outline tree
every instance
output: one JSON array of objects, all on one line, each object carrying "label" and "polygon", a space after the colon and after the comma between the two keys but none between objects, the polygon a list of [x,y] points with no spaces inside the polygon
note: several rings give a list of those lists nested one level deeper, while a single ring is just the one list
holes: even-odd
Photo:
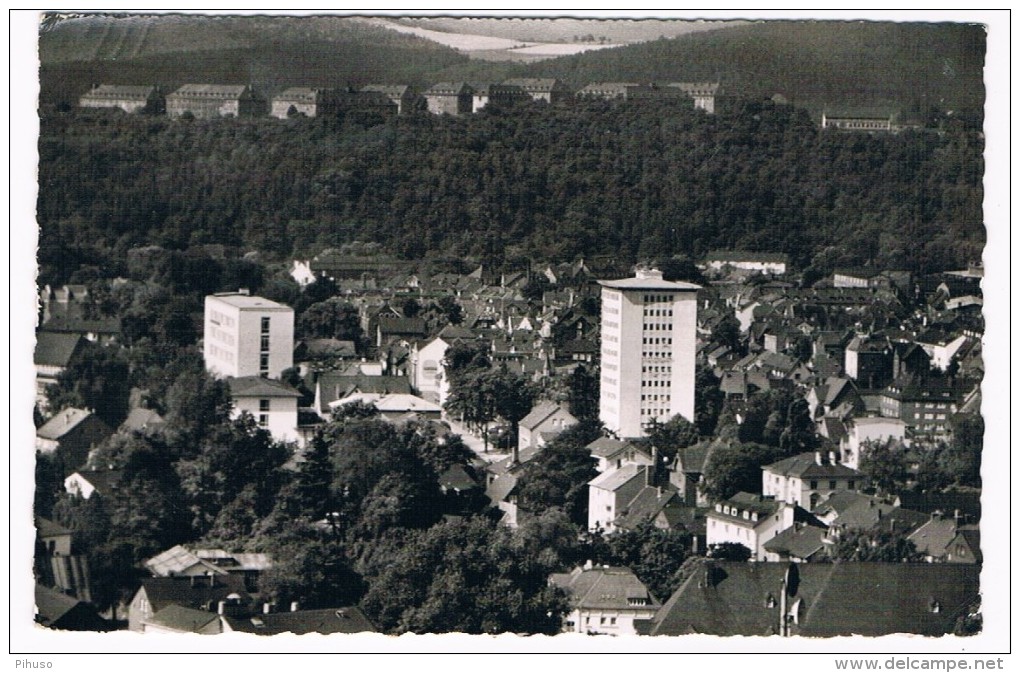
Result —
[{"label": "tree", "polygon": [[171,445],[176,447],[178,455],[188,457],[194,454],[198,444],[213,428],[226,422],[229,416],[232,405],[229,389],[225,382],[214,378],[203,369],[197,366],[192,366],[180,372],[168,390],[166,402],[167,409],[166,424]]},{"label": "tree", "polygon": [[517,442],[519,422],[530,413],[534,405],[537,392],[535,387],[527,377],[522,374],[510,373],[504,368],[496,371],[486,373],[487,384],[483,388],[487,394],[492,395],[492,406],[497,416],[511,425],[511,433],[512,441]]},{"label": "tree", "polygon": [[725,441],[712,450],[705,469],[703,490],[707,497],[714,501],[726,500],[741,491],[755,493],[761,490],[761,468],[775,461],[780,455],[775,448],[760,444]]},{"label": "tree", "polygon": [[260,591],[272,602],[282,606],[296,601],[302,609],[332,608],[353,605],[358,602],[364,590],[364,581],[351,567],[341,543],[333,537],[324,536],[306,524],[298,522],[290,530],[271,539],[264,551],[272,555],[274,562],[271,568],[263,572],[260,578]]},{"label": "tree", "polygon": [[733,315],[728,315],[717,323],[712,329],[711,334],[711,340],[716,343],[727,346],[734,351],[739,351],[741,344],[741,331],[739,321]]},{"label": "tree", "polygon": [[448,323],[452,325],[460,325],[463,321],[463,309],[453,296],[445,295],[435,302],[436,308],[445,318]]},{"label": "tree", "polygon": [[810,408],[806,398],[798,398],[790,404],[786,418],[786,425],[780,434],[779,446],[784,454],[789,455],[812,451],[818,446],[819,438],[815,431],[815,426],[810,416]]},{"label": "tree", "polygon": [[619,531],[607,537],[609,557],[605,562],[630,568],[656,598],[666,601],[682,583],[680,571],[683,564],[690,554],[692,539],[689,533],[675,530],[658,528],[652,521],[645,521],[633,529]]},{"label": "tree", "polygon": [[729,542],[724,542],[711,545],[707,548],[706,557],[719,560],[744,562],[749,560],[753,553],[751,549],[741,543]]},{"label": "tree", "polygon": [[292,453],[286,446],[274,441],[267,431],[257,425],[250,415],[246,414],[232,422],[215,427],[203,442],[196,456],[178,461],[176,468],[192,514],[192,526],[200,535],[209,531],[220,512],[249,488],[245,506],[250,506],[255,516],[264,517],[272,508],[274,498],[284,479],[281,469]]},{"label": "tree", "polygon": [[577,365],[570,377],[568,398],[571,414],[579,419],[596,419],[599,414],[599,405],[600,385],[597,370],[593,371],[584,365]]},{"label": "tree", "polygon": [[863,442],[860,450],[859,469],[870,478],[871,484],[886,492],[894,491],[906,482],[909,476],[907,459],[905,449],[902,444],[894,440],[884,442],[874,441]]},{"label": "tree", "polygon": [[538,513],[550,508],[562,508],[574,523],[580,526],[587,526],[588,482],[596,476],[595,462],[586,446],[601,436],[601,424],[596,421],[584,420],[562,432],[531,460],[525,464],[518,478],[518,494],[520,507],[526,511]]},{"label": "tree", "polygon": [[985,427],[983,417],[977,414],[955,416],[952,422],[952,432],[949,444],[939,453],[939,465],[950,480],[959,485],[980,487],[981,483],[981,462]]},{"label": "tree", "polygon": [[842,532],[830,553],[834,561],[861,562],[923,562],[923,554],[918,553],[914,543],[901,534],[888,531],[869,531],[852,530]]},{"label": "tree", "polygon": [[652,444],[658,448],[664,462],[671,462],[679,450],[691,446],[699,441],[698,429],[689,421],[681,415],[677,414],[664,423],[657,422],[654,418],[648,429],[648,437]]},{"label": "tree", "polygon": [[414,297],[409,297],[403,301],[401,305],[401,311],[406,318],[413,318],[419,315],[423,309],[421,305]]},{"label": "tree", "polygon": [[695,424],[701,436],[713,436],[716,431],[718,420],[723,408],[725,397],[720,388],[719,380],[710,368],[698,367],[695,378]]},{"label": "tree", "polygon": [[92,410],[108,425],[116,429],[127,415],[130,392],[129,371],[127,361],[117,350],[89,343],[84,346],[81,357],[76,359],[57,376],[57,382],[48,388],[47,395],[51,408],[56,409],[75,407]]},{"label": "tree", "polygon": [[566,596],[546,582],[550,568],[537,562],[516,545],[510,531],[485,518],[473,517],[464,520],[443,523],[408,536],[392,559],[372,581],[362,604],[369,617],[386,632],[496,634],[505,632],[554,634],[559,631],[562,617],[567,611]]},{"label": "tree", "polygon": [[358,309],[351,303],[338,297],[334,297],[308,306],[300,315],[297,321],[297,332],[308,338],[333,338],[341,340],[349,340],[359,344],[363,343],[364,335],[361,326]]}]

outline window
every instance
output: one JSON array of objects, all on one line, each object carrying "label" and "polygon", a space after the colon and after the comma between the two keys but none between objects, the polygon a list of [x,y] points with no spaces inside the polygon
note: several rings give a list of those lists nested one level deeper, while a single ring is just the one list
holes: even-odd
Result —
[{"label": "window", "polygon": [[269,367],[269,354],[260,354],[260,370],[267,371]]},{"label": "window", "polygon": [[829,489],[833,490],[837,488],[837,484],[836,480],[830,480],[829,483]]},{"label": "window", "polygon": [[270,399],[259,399],[259,412],[268,412],[270,409]]},{"label": "window", "polygon": [[810,483],[810,489],[817,489],[818,487],[818,482],[815,480],[811,480]]},{"label": "window", "polygon": [[848,483],[848,489],[850,490],[854,490],[855,488],[855,481],[853,480],[849,480]]},{"label": "window", "polygon": [[616,617],[611,617],[610,620],[610,625],[615,625],[616,623]]},{"label": "window", "polygon": [[259,417],[258,423],[260,427],[268,427],[269,414],[260,414]]},{"label": "window", "polygon": [[270,317],[261,317],[261,332],[266,335],[270,329]]},{"label": "window", "polygon": [[260,348],[263,353],[269,351],[269,336],[270,335],[266,334],[261,335]]}]

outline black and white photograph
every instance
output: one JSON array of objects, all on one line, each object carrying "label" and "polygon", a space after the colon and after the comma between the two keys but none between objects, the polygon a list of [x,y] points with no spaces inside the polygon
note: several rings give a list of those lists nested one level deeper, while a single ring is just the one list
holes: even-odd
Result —
[{"label": "black and white photograph", "polygon": [[981,653],[1008,653],[1010,540],[1008,81],[1000,72],[1007,21],[1000,12],[712,13],[349,11],[38,11],[15,11],[29,48],[10,95],[25,111],[12,125],[11,316],[11,633],[17,668],[52,667],[61,652],[140,653],[462,652],[671,653],[725,656],[740,652],[824,654],[822,668],[944,668],[938,654],[971,657],[953,667],[1003,669]]}]

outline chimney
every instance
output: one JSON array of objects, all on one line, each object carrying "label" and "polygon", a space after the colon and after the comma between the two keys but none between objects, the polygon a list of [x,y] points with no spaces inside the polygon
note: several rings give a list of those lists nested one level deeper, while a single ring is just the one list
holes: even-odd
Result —
[{"label": "chimney", "polygon": [[226,601],[222,600],[217,602],[217,614],[221,616],[225,615]]},{"label": "chimney", "polygon": [[837,455],[835,451],[830,451],[828,455],[829,455],[829,461],[831,465],[835,465],[839,463],[838,462]]},{"label": "chimney", "polygon": [[815,461],[817,465],[824,465],[823,456],[822,452],[820,451],[816,451],[815,454]]},{"label": "chimney", "polygon": [[585,571],[586,570],[591,570],[593,567],[593,562],[591,559],[587,559],[583,567]]},{"label": "chimney", "polygon": [[519,448],[518,443],[513,443],[511,446],[511,465],[515,465],[519,464]]},{"label": "chimney", "polygon": [[298,601],[292,601],[290,605],[290,611],[293,612],[297,612],[299,609],[300,605]]},{"label": "chimney", "polygon": [[267,602],[266,601],[263,605],[263,614],[270,614],[271,612],[271,603]]}]

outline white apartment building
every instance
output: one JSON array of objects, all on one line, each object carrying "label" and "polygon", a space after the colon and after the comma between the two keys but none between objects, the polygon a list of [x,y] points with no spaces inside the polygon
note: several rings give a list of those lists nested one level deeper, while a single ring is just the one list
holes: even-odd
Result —
[{"label": "white apartment building", "polygon": [[203,358],[209,372],[225,377],[257,376],[279,378],[283,371],[293,366],[294,335],[294,313],[291,307],[260,297],[241,293],[221,293],[205,297]]},{"label": "white apartment building", "polygon": [[607,428],[622,438],[645,436],[645,427],[653,420],[664,421],[678,414],[693,422],[698,285],[664,280],[660,271],[653,269],[639,269],[635,278],[602,282],[600,418]]}]

